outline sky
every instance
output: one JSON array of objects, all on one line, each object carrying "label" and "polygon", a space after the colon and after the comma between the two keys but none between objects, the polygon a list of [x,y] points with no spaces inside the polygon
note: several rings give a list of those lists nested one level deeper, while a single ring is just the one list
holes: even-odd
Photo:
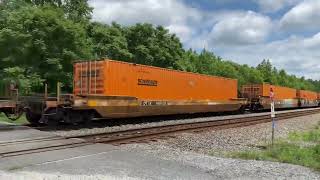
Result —
[{"label": "sky", "polygon": [[320,0],[89,0],[89,4],[94,8],[93,13],[93,21],[96,21],[108,24],[114,21],[123,25],[131,25],[137,23],[150,23],[166,27],[171,33],[175,33],[181,40],[186,50],[190,48],[200,51],[204,48],[213,52],[224,59],[233,61],[242,64],[246,64],[254,66],[258,65],[263,59],[270,59],[273,65],[280,69],[284,69],[289,73],[320,81]]}]

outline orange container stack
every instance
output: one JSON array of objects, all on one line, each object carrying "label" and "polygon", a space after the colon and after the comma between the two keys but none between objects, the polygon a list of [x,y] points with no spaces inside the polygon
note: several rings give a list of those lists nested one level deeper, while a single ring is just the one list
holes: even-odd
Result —
[{"label": "orange container stack", "polygon": [[297,94],[296,89],[285,87],[278,86],[267,84],[250,84],[248,85],[244,85],[242,88],[242,94],[243,94],[245,98],[250,98],[269,97],[270,95],[271,88],[273,90],[275,99],[295,99]]},{"label": "orange container stack", "polygon": [[[89,62],[83,62],[75,63],[74,68],[75,75],[74,80],[74,93],[77,95],[89,95],[87,94],[110,96],[127,96],[136,97],[140,99],[157,100],[228,100],[237,98],[237,80],[225,78],[186,72],[167,69],[143,65],[110,60],[103,60],[105,61]],[[95,64],[99,64],[96,68]]]},{"label": "orange container stack", "polygon": [[311,91],[302,90],[298,90],[297,93],[298,98],[310,100],[317,100],[318,98],[318,93]]}]

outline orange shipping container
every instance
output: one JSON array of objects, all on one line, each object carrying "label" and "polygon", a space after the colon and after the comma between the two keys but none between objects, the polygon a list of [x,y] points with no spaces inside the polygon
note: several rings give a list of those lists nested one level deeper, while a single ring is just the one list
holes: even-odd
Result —
[{"label": "orange shipping container", "polygon": [[127,96],[136,97],[140,99],[155,100],[228,100],[237,98],[237,80],[219,77],[198,74],[173,70],[149,66],[123,62],[110,60],[106,60],[102,61],[80,62],[74,64],[74,93],[77,95],[93,94],[109,96]]},{"label": "orange shipping container", "polygon": [[303,90],[298,90],[297,92],[297,96],[302,99],[313,100],[317,100],[318,96],[319,95],[315,92]]},{"label": "orange shipping container", "polygon": [[292,88],[278,86],[267,84],[249,84],[251,85],[246,85],[242,86],[242,94],[243,94],[245,98],[252,98],[265,97],[269,97],[271,88],[273,88],[272,89],[274,93],[274,99],[295,99],[297,95],[297,93],[296,89],[292,89]]}]

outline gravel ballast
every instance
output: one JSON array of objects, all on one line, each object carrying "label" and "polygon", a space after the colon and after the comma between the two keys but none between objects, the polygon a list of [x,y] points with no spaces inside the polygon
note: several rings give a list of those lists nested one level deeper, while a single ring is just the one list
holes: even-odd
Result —
[{"label": "gravel ballast", "polygon": [[[157,143],[163,144],[169,147],[181,149],[183,151],[191,151],[203,153],[208,154],[208,153],[219,154],[232,151],[254,150],[258,149],[262,145],[270,144],[271,142],[272,127],[271,123],[264,123],[250,126],[228,129],[219,130],[208,132],[196,134],[189,133],[185,133],[177,136],[177,138],[166,140],[168,141],[160,141]],[[279,139],[287,137],[290,132],[298,131],[300,132],[309,130],[315,127],[320,121],[320,114],[313,115],[305,116],[285,120],[277,121],[275,128],[275,139]]]},{"label": "gravel ballast", "polygon": [[[229,159],[231,158],[217,157],[229,152],[259,149],[259,146],[270,143],[271,133],[271,123],[264,123],[251,126],[237,128],[218,130],[196,134],[192,133],[186,133],[180,134],[175,138],[164,140],[148,144],[129,144],[122,147],[130,151],[144,151],[152,154],[160,158],[174,159],[183,163],[187,163],[200,168],[207,168],[209,173],[213,174],[220,179],[248,179],[246,178],[258,179],[320,179],[320,173],[307,168],[295,165],[272,162],[257,161],[251,160]],[[288,137],[289,132],[298,131],[306,131],[315,127],[320,121],[320,114],[316,114],[278,121],[276,121],[275,135],[276,139]],[[215,155],[210,157],[208,154]]]}]

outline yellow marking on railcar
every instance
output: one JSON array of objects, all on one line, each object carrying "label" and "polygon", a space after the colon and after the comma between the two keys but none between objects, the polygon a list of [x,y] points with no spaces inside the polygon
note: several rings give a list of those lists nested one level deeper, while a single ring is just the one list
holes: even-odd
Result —
[{"label": "yellow marking on railcar", "polygon": [[139,103],[137,102],[133,102],[128,105],[130,106],[139,106]]},{"label": "yellow marking on railcar", "polygon": [[89,100],[88,103],[89,108],[90,107],[94,107],[97,106],[97,101],[95,100]]}]

